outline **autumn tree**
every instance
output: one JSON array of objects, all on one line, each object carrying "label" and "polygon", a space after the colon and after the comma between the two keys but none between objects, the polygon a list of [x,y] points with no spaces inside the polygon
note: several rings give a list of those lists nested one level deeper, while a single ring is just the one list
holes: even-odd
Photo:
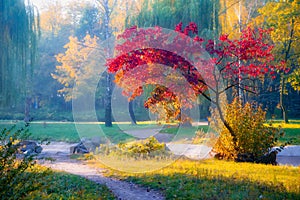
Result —
[{"label": "autumn tree", "polygon": [[[116,73],[116,84],[123,88],[124,95],[129,96],[130,99],[140,95],[144,91],[139,82],[158,82],[154,79],[165,79],[164,76],[156,75],[156,73],[160,74],[163,72],[156,68],[149,74],[149,68],[145,67],[135,73],[134,79],[130,74],[132,70],[140,66],[150,66],[154,63],[167,66],[182,75],[189,84],[193,91],[192,93],[188,93],[187,87],[178,87],[175,83],[167,86],[169,90],[157,90],[156,96],[166,98],[174,93],[179,100],[181,108],[190,106],[189,102],[185,100],[194,95],[202,95],[211,102],[215,106],[220,119],[231,135],[233,139],[234,147],[238,148],[237,134],[228,123],[225,118],[223,107],[224,95],[229,89],[234,87],[249,92],[255,92],[255,88],[251,83],[253,78],[264,76],[268,74],[275,76],[277,70],[283,68],[273,64],[274,58],[272,53],[273,47],[268,41],[270,31],[268,30],[247,28],[243,30],[239,39],[232,40],[228,38],[228,35],[221,35],[217,44],[212,40],[205,40],[196,35],[198,31],[196,23],[190,23],[183,30],[183,24],[181,23],[176,26],[175,30],[179,34],[165,34],[163,29],[159,27],[148,29],[138,29],[136,26],[126,30],[123,34],[119,36],[120,42],[116,47],[117,53],[116,57],[109,60],[107,64],[110,72]],[[174,92],[179,88],[184,88],[186,92]],[[187,36],[192,35],[196,36],[192,39]],[[184,58],[183,55],[187,55],[188,59]],[[209,57],[204,56],[207,52]]]},{"label": "autumn tree", "polygon": [[62,28],[62,26],[66,24],[66,21],[64,17],[63,12],[64,8],[60,1],[54,1],[52,2],[48,2],[43,9],[40,19],[41,23],[41,29],[43,30],[44,34],[48,34],[52,36],[51,37],[57,36],[59,32]]},{"label": "autumn tree", "polygon": [[254,1],[250,0],[220,0],[220,9],[218,14],[222,34],[223,33],[224,33],[228,34],[230,38],[235,39],[239,37],[241,33],[241,30],[245,29],[251,22],[252,19],[258,15],[258,8],[262,7],[266,2],[267,0]]},{"label": "autumn tree", "polygon": [[56,56],[57,62],[61,64],[61,65],[56,66],[56,71],[51,76],[64,86],[57,92],[61,93],[64,97],[65,101],[69,101],[75,98],[75,99],[81,96],[81,93],[73,89],[75,84],[80,85],[84,84],[86,89],[89,90],[90,84],[89,79],[94,76],[91,75],[96,71],[92,69],[90,65],[85,65],[88,58],[89,53],[93,51],[97,48],[97,37],[91,37],[87,34],[82,43],[75,37],[69,36],[69,43],[64,46],[66,50],[64,54],[59,54]]},{"label": "autumn tree", "polygon": [[291,75],[287,75],[284,73],[281,74],[280,81],[280,105],[284,121],[288,123],[287,107],[286,103],[286,99],[287,91],[286,89],[287,81],[291,82],[291,84],[296,90],[298,84],[299,76],[296,74],[299,74],[300,49],[299,46],[300,32],[299,28],[300,18],[300,5],[298,0],[288,1],[282,1],[276,2],[269,2],[262,8],[259,11],[261,15],[256,20],[260,25],[264,25],[268,28],[272,28],[271,37],[275,45],[273,51],[276,56],[277,60],[283,60],[287,66],[287,71],[291,71]]}]

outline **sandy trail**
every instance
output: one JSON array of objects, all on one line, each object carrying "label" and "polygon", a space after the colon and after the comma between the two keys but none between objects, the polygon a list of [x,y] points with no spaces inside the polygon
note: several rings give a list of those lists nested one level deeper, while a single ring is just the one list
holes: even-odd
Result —
[{"label": "sandy trail", "polygon": [[103,169],[99,169],[93,168],[89,166],[85,163],[81,161],[70,159],[70,153],[69,151],[71,144],[60,142],[54,142],[48,145],[43,145],[43,151],[40,155],[40,157],[53,158],[53,160],[39,160],[40,164],[51,168],[57,170],[65,171],[66,172],[84,177],[88,179],[97,183],[106,185],[115,195],[117,199],[122,200],[159,200],[166,199],[157,191],[151,190],[148,188],[144,188],[135,184],[103,176],[102,173]]}]

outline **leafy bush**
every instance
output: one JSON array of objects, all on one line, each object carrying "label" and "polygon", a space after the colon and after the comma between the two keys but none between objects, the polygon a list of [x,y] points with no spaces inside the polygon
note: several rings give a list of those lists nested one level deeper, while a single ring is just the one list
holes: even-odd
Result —
[{"label": "leafy bush", "polygon": [[212,118],[215,120],[211,120],[211,124],[213,128],[219,130],[220,135],[214,147],[214,151],[218,153],[217,154],[219,158],[231,159],[237,159],[241,155],[246,155],[250,157],[248,161],[256,161],[263,156],[269,153],[271,149],[276,143],[279,137],[283,135],[279,128],[275,128],[270,124],[269,126],[265,126],[266,120],[266,113],[261,107],[257,107],[249,103],[242,105],[241,101],[237,97],[232,103],[227,105],[227,107],[225,115],[225,119],[236,135],[237,139],[237,143],[234,143],[233,138],[229,131],[218,118],[215,111],[212,112]]},{"label": "leafy bush", "polygon": [[100,153],[107,155],[125,156],[129,157],[140,158],[153,158],[157,156],[161,157],[162,156],[168,156],[169,154],[166,149],[166,147],[164,143],[159,143],[156,138],[152,136],[144,140],[134,141],[135,142],[120,143],[116,146],[110,147],[107,145],[101,145],[100,148]]},{"label": "leafy bush", "polygon": [[13,126],[11,129],[3,129],[0,134],[0,195],[2,199],[19,199],[24,197],[31,192],[36,190],[42,188],[43,185],[36,181],[46,176],[49,172],[48,170],[40,171],[34,168],[35,163],[33,155],[21,155],[21,150],[22,146],[16,145],[21,141],[27,138],[29,134],[27,130],[21,129],[15,131]]}]

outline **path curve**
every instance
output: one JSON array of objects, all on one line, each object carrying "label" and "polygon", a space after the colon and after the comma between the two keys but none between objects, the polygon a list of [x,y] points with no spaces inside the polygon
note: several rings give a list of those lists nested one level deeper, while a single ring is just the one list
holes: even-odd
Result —
[{"label": "path curve", "polygon": [[40,159],[38,163],[51,169],[64,171],[73,174],[78,175],[100,184],[106,185],[115,195],[118,200],[161,200],[165,199],[162,194],[149,188],[145,188],[132,183],[111,178],[105,177],[102,173],[104,169],[99,169],[93,168],[89,166],[85,163],[81,161],[73,159],[70,159],[70,154],[69,149],[73,144],[66,143],[62,142],[54,142],[47,145],[43,145],[43,152],[38,156],[41,158],[53,158],[50,160],[46,159]]}]

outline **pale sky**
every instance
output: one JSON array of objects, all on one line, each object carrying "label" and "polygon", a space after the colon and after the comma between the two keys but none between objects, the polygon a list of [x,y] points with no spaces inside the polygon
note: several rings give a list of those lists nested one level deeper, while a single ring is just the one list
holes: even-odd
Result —
[{"label": "pale sky", "polygon": [[[55,0],[30,0],[30,2],[38,8],[40,12],[41,12],[44,6],[48,4],[47,3],[55,2]],[[75,0],[56,0],[63,4],[65,4],[69,2],[73,1]],[[85,1],[86,2],[94,2],[94,0],[81,0],[81,2]],[[28,2],[25,0],[26,4]]]}]

